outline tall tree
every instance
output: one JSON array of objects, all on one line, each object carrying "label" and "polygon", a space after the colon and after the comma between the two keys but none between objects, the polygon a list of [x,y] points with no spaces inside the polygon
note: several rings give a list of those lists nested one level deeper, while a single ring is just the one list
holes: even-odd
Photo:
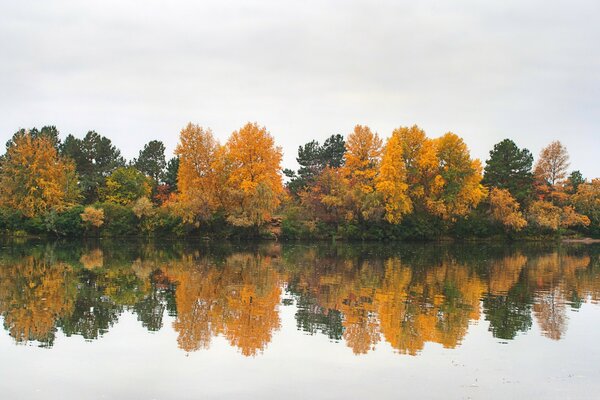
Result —
[{"label": "tall tree", "polygon": [[169,185],[169,188],[171,192],[177,191],[177,181],[179,166],[179,157],[172,157],[167,163],[163,180],[165,184]]},{"label": "tall tree", "polygon": [[552,187],[553,187],[559,182],[565,179],[567,174],[567,169],[569,166],[569,156],[566,147],[559,141],[554,141],[540,151],[540,157],[535,166],[535,175]]},{"label": "tall tree", "polygon": [[483,184],[490,188],[495,187],[508,190],[512,196],[520,203],[527,202],[531,195],[533,186],[533,175],[532,171],[533,157],[531,153],[528,149],[520,149],[511,139],[505,139],[496,144],[490,152],[490,157],[486,162],[484,170]]},{"label": "tall tree", "polygon": [[379,168],[379,164],[381,160],[382,142],[377,133],[373,133],[368,126],[356,125],[353,131],[348,137],[346,145],[346,152],[344,158],[345,162],[343,171],[350,184],[352,217],[362,221],[379,219],[385,212],[384,208],[380,200],[380,194],[375,191],[376,181],[375,179]]},{"label": "tall tree", "polygon": [[407,172],[403,157],[401,138],[395,131],[387,141],[384,149],[376,187],[378,192],[382,193],[386,211],[385,216],[386,220],[391,223],[399,223],[404,215],[412,211],[412,203],[408,195]]},{"label": "tall tree", "polygon": [[323,168],[327,167],[338,168],[342,167],[344,164],[344,155],[346,151],[346,144],[343,136],[339,134],[335,134],[327,138],[321,148],[321,156]]},{"label": "tall tree", "polygon": [[144,145],[144,148],[139,153],[138,158],[134,159],[132,164],[140,171],[146,175],[152,178],[155,184],[160,184],[163,177],[163,172],[166,166],[165,151],[165,146],[161,141],[153,140]]},{"label": "tall tree", "polygon": [[125,166],[125,161],[120,152],[112,143],[110,139],[100,135],[93,131],[89,131],[83,139],[76,138],[72,134],[67,137],[60,147],[61,154],[74,160],[79,178],[79,184],[86,203],[93,203],[99,199],[99,191],[106,179],[116,168]]},{"label": "tall tree", "polygon": [[40,135],[33,135],[27,132],[21,132],[16,134],[10,142],[1,166],[0,175],[0,205],[18,210],[28,217],[36,216],[51,210],[61,210],[75,203],[78,199],[77,178],[74,165],[71,161],[58,155],[52,136]]},{"label": "tall tree", "polygon": [[212,131],[195,124],[190,123],[180,131],[180,139],[175,151],[178,161],[173,161],[172,168],[177,164],[177,181],[180,197],[180,205],[182,206],[183,216],[186,220],[198,222],[208,219],[216,209],[218,205],[217,190],[217,183],[215,163],[220,146],[214,137]]},{"label": "tall tree", "polygon": [[485,188],[481,185],[482,175],[482,169],[480,161],[471,159],[469,151],[463,140],[454,133],[449,132],[434,141],[438,163],[438,175],[434,178],[432,194],[427,201],[431,212],[445,219],[451,220],[459,216],[464,216],[483,199],[486,193]]},{"label": "tall tree", "polygon": [[380,160],[382,148],[382,142],[377,133],[373,133],[368,126],[356,125],[353,132],[349,135],[346,143],[345,166],[346,175],[351,178],[351,182],[359,186],[362,191],[368,193],[374,191],[374,180],[376,175]]},{"label": "tall tree", "polygon": [[231,191],[231,201],[229,211],[229,221],[235,225],[244,226],[253,226],[257,228],[270,220],[272,214],[280,203],[280,196],[283,190],[280,172],[282,155],[281,148],[275,145],[274,139],[266,129],[255,123],[248,123],[238,131],[233,132],[226,145],[226,157],[229,163],[229,171],[227,183]]}]

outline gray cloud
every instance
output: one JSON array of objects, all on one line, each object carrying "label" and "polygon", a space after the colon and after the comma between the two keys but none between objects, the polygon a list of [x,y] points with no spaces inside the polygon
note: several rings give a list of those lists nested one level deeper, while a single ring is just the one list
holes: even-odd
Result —
[{"label": "gray cloud", "polygon": [[294,166],[296,147],[313,138],[322,140],[332,133],[349,133],[355,123],[367,124],[386,137],[395,126],[419,124],[433,137],[450,130],[463,136],[475,156],[485,159],[492,145],[507,136],[536,153],[552,139],[561,139],[571,151],[573,169],[581,169],[586,176],[600,176],[600,165],[595,158],[600,145],[600,4],[596,0],[483,2],[479,1],[206,1],[35,1],[3,2],[0,19],[0,139],[6,141],[17,128],[56,124],[63,134],[72,133],[80,137],[93,128],[113,140],[131,158],[147,140],[162,139],[172,151],[180,129],[190,120],[212,128],[222,140],[248,120],[265,124],[285,151],[284,164]]}]

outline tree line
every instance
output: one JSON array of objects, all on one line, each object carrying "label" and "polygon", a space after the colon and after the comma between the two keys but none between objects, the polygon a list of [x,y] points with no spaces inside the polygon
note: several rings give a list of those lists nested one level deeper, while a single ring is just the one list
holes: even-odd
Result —
[{"label": "tree line", "polygon": [[40,129],[18,130],[6,144],[6,152],[0,158],[0,230],[14,234],[40,234],[106,236],[135,235],[196,235],[214,237],[281,237],[287,239],[336,238],[381,240],[410,239],[433,239],[443,237],[543,237],[576,233],[590,235],[600,235],[600,179],[585,179],[579,171],[571,171],[567,149],[556,140],[541,150],[537,161],[529,151],[508,138],[495,145],[484,165],[472,157],[463,139],[451,132],[432,139],[418,126],[396,128],[385,141],[367,126],[358,125],[345,137],[339,134],[332,135],[321,144],[313,140],[298,148],[298,170],[281,169],[282,151],[266,128],[250,122],[231,134],[225,143],[220,143],[209,128],[190,123],[181,130],[174,157],[167,161],[164,143],[153,140],[144,145],[136,158],[127,162],[110,139],[90,130],[82,139],[69,135],[62,141],[56,127],[47,126]]}]

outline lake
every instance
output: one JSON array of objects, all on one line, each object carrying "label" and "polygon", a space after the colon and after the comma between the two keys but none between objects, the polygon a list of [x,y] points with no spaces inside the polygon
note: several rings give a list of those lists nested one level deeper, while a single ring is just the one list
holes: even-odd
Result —
[{"label": "lake", "polygon": [[413,398],[442,399],[596,399],[600,390],[600,246],[569,244],[357,244],[201,243],[158,241],[151,243],[133,241],[59,242],[1,241],[0,266],[0,397],[4,399],[350,399],[359,398],[382,399]]}]

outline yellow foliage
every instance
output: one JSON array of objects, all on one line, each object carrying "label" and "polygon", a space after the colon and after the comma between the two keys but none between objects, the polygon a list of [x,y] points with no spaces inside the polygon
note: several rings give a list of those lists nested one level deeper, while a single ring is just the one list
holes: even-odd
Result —
[{"label": "yellow foliage", "polygon": [[187,221],[202,220],[209,218],[218,206],[217,185],[217,172],[214,165],[216,161],[220,146],[215,139],[211,130],[189,123],[180,133],[180,139],[174,153],[179,157],[178,182],[179,195],[177,201],[182,203],[174,209],[182,211],[180,215]]},{"label": "yellow foliage", "polygon": [[502,224],[507,229],[513,229],[511,230],[519,231],[527,225],[527,222],[519,209],[519,204],[511,195],[509,191],[505,189],[493,188],[489,194],[490,209],[493,219]]},{"label": "yellow foliage", "polygon": [[405,163],[403,156],[403,148],[401,139],[395,130],[386,143],[384,150],[376,186],[377,191],[383,194],[383,199],[386,211],[385,216],[386,220],[391,223],[399,223],[403,215],[412,211],[412,203],[408,195],[407,173]]},{"label": "yellow foliage", "polygon": [[356,125],[353,132],[348,137],[346,143],[345,164],[344,169],[346,177],[351,181],[352,186],[358,186],[360,190],[366,193],[371,193],[374,189],[374,180],[377,173],[381,155],[382,147],[382,142],[377,133],[373,133],[367,126]]},{"label": "yellow foliage", "polygon": [[104,221],[104,210],[95,208],[91,206],[87,206],[89,207],[85,207],[84,212],[80,214],[82,221],[88,223],[92,226],[98,228],[103,225]]},{"label": "yellow foliage", "polygon": [[276,146],[273,138],[267,130],[255,123],[248,123],[238,131],[233,132],[226,145],[226,150],[223,158],[228,170],[226,185],[230,199],[228,203],[229,221],[235,225],[242,226],[258,226],[270,220],[272,214],[279,205],[283,190],[281,175],[281,165],[282,153],[281,148]]},{"label": "yellow foliage", "polygon": [[481,183],[482,177],[482,167],[479,159],[471,160],[468,148],[462,139],[450,131],[441,137],[434,140],[434,144],[438,163],[438,173],[433,180],[428,191],[429,193],[426,203],[430,211],[445,219],[453,219],[458,216],[464,216],[486,196],[486,191]]},{"label": "yellow foliage", "polygon": [[529,221],[539,227],[554,231],[559,229],[561,217],[561,209],[549,202],[543,201],[533,201],[528,208],[528,217]]},{"label": "yellow foliage", "polygon": [[51,210],[61,211],[75,203],[79,196],[75,167],[72,161],[59,156],[53,142],[49,137],[43,136],[32,137],[29,133],[23,133],[14,138],[13,144],[9,147],[3,161],[0,176],[0,205],[6,207],[21,211],[26,217],[33,217]]}]

